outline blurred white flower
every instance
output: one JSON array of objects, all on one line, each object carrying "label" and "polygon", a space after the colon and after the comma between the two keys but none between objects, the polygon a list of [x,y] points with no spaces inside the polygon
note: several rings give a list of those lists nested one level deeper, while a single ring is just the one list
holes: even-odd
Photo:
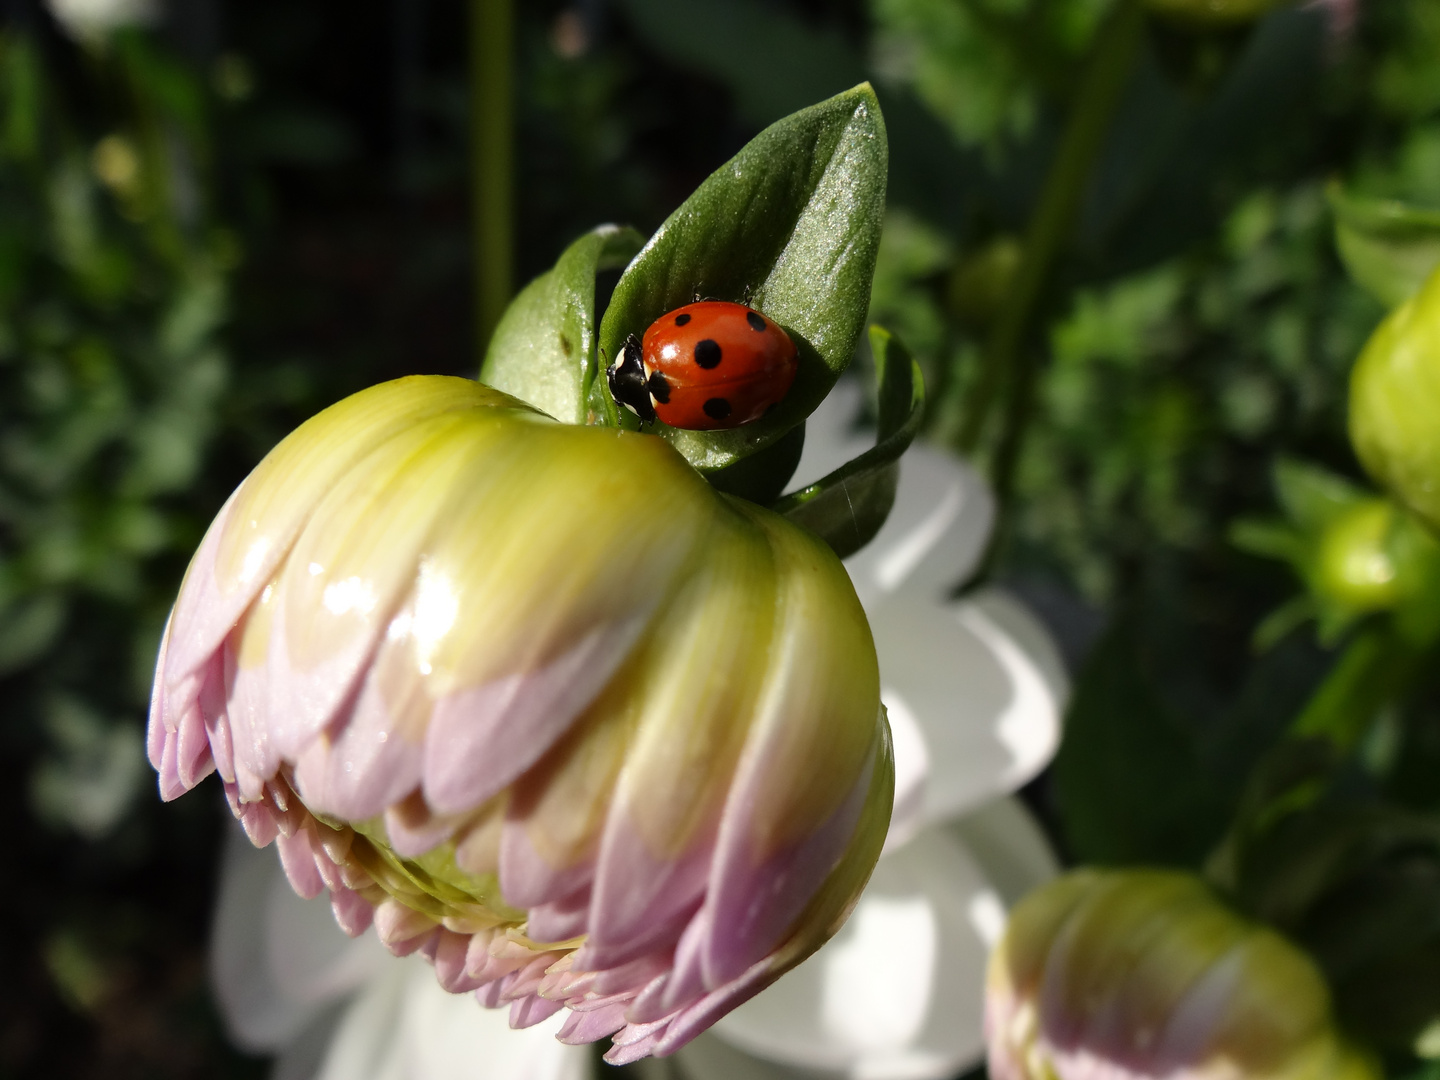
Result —
[{"label": "blurred white flower", "polygon": [[[772,1080],[829,1077],[857,1080],[942,1080],[978,1062],[984,1053],[982,1022],[986,959],[1004,929],[1008,907],[1059,870],[1041,831],[1012,792],[1046,765],[1056,749],[1068,686],[1059,654],[1044,627],[1006,591],[989,588],[952,601],[947,592],[975,568],[993,526],[993,500],[983,480],[955,457],[917,444],[904,456],[895,508],[875,541],[845,563],[872,624],[895,746],[896,800],[886,851],[849,922],[822,950],[672,1058],[646,1062],[644,1076],[662,1080]],[[295,897],[274,859],[239,840],[228,849],[212,955],[218,997],[236,1043],[253,1051],[279,1053],[274,1080],[581,1080],[591,1069],[586,1051],[551,1039],[557,1021],[521,1031],[508,1030],[504,1016],[442,991],[417,957],[397,962],[369,934],[351,942],[335,926],[327,904]],[[808,423],[806,448],[793,487],[813,481],[868,447],[849,422],[861,405],[859,388],[844,381]]]},{"label": "blurred white flower", "polygon": [[124,26],[154,22],[159,13],[155,0],[45,0],[46,6],[52,15],[72,37],[85,41],[96,40]]}]

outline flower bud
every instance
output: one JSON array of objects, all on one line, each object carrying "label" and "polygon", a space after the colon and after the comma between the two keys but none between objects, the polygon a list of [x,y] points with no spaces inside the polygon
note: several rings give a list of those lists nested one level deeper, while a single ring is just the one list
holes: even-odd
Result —
[{"label": "flower bud", "polygon": [[1074,871],[1034,892],[1014,910],[1002,942],[992,955],[988,976],[986,1022],[990,1075],[997,1080],[1075,1080],[1164,1077],[1179,1080],[1260,1077],[1278,1080],[1379,1080],[1375,1064],[1341,1040],[1332,1021],[1330,995],[1320,972],[1304,954],[1275,933],[1231,913],[1196,877],[1170,871]]},{"label": "flower bud", "polygon": [[1411,621],[1434,622],[1429,614],[1440,591],[1440,544],[1417,520],[1389,499],[1368,497],[1335,514],[1320,533],[1315,559],[1313,587],[1318,597],[1356,614],[1397,609]]},{"label": "flower bud", "polygon": [[1432,274],[1418,293],[1394,310],[1382,323],[1365,346],[1352,372],[1349,423],[1352,443],[1367,470],[1434,530],[1440,530],[1440,270]]},{"label": "flower bud", "polygon": [[712,490],[664,440],[627,431],[562,425],[499,392],[464,379],[415,376],[358,393],[307,422],[264,459],[219,513],[189,568],[163,642],[150,715],[150,754],[167,800],[218,770],[234,811],[258,846],[277,839],[287,877],[302,896],[329,889],[337,920],[352,934],[372,924],[393,953],[426,955],[448,991],[474,990],[485,1005],[510,1003],[513,1026],[530,1026],[569,1006],[562,1039],[583,1043],[617,1032],[613,1061],[669,1053],[819,947],[843,922],[878,856],[889,818],[894,776],[871,633],[843,566],[822,542],[775,515]]}]

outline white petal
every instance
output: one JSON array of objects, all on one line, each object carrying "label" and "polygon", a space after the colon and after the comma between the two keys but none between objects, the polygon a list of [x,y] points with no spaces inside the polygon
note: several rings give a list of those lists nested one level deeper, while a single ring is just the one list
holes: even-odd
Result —
[{"label": "white petal", "polygon": [[925,830],[906,848],[883,856],[854,914],[835,939],[778,983],[719,1021],[713,1030],[676,1056],[685,1080],[789,1080],[801,1077],[858,1080],[937,1080],[955,1075],[983,1056],[982,1014],[986,958],[1005,925],[1006,905],[1055,875],[1059,864],[1034,819],[1019,801],[1008,797],[955,824]]},{"label": "white petal", "polygon": [[978,473],[956,456],[916,443],[902,457],[895,503],[884,525],[872,542],[845,562],[866,610],[903,587],[939,596],[963,582],[979,561],[993,525],[996,506],[989,487]]},{"label": "white petal", "polygon": [[[994,499],[984,479],[960,458],[935,448],[915,443],[902,458],[895,504],[883,527],[872,542],[845,562],[866,609],[904,585],[940,594],[963,581],[979,560],[994,522]],[[857,432],[854,426],[864,395],[856,381],[843,378],[807,422],[803,455],[788,489],[795,490],[818,480],[875,445],[873,431]]]},{"label": "white petal", "polygon": [[906,847],[882,859],[848,924],[818,953],[759,996],[720,1020],[714,1029],[725,1040],[757,1056],[795,1066],[826,1069],[860,1080],[949,1078],[980,1055],[984,968],[988,947],[972,919],[974,909],[1000,908],[1000,901],[958,839],[940,830],[927,830]]},{"label": "white petal", "polygon": [[1063,868],[1039,824],[1024,803],[1013,795],[996,800],[943,827],[960,839],[1008,908],[1012,906],[1033,889],[1059,875]]},{"label": "white petal", "polygon": [[564,1018],[562,1013],[539,1025],[518,1031],[509,1028],[507,1011],[484,1009],[470,994],[450,995],[439,987],[430,968],[418,959],[394,963],[390,972],[371,983],[353,1003],[342,1020],[315,1080],[588,1080],[590,1070],[588,1049],[561,1045],[554,1036]]},{"label": "white petal", "polygon": [[395,963],[372,934],[351,940],[337,927],[326,894],[308,901],[296,896],[286,880],[275,851],[253,849],[237,824],[227,835],[210,954],[210,975],[216,998],[231,1039],[244,1049],[261,1052],[277,1050],[292,1040],[330,1004]]},{"label": "white petal", "polygon": [[786,490],[795,491],[817,481],[874,445],[874,432],[857,430],[854,424],[860,414],[864,392],[858,381],[851,378],[842,378],[806,421],[805,436],[801,459]]},{"label": "white petal", "polygon": [[882,677],[882,694],[895,732],[897,791],[890,846],[900,845],[924,825],[963,814],[1027,782],[1048,763],[1057,748],[1068,687],[1061,659],[1045,628],[1017,601],[1001,590],[989,590],[944,605],[907,587],[870,612]]}]

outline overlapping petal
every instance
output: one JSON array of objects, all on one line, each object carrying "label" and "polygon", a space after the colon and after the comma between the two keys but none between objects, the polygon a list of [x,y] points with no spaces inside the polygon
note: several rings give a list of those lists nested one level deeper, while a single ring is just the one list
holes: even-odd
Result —
[{"label": "overlapping petal", "polygon": [[1324,978],[1309,957],[1271,930],[1249,922],[1226,908],[1197,878],[1173,871],[1076,871],[1037,891],[1017,908],[1000,948],[991,957],[986,1014],[990,1074],[1000,1080],[1061,1080],[1263,1076],[1285,1078],[1330,1077],[1369,1080],[1378,1075],[1376,1063],[1348,1043],[1336,1027]]},{"label": "overlapping petal", "polygon": [[540,1023],[568,1005],[560,1037],[577,1043],[616,1033],[616,1059],[670,1052],[819,946],[839,925],[875,860],[889,819],[893,771],[871,634],[846,572],[824,544],[765,510],[715,493],[664,441],[628,432],[564,426],[470,380],[414,377],[357,394],[310,421],[274,450],[229,501],[197,552],[171,619],[156,678],[149,748],[168,799],[218,768],[234,810],[257,845],[275,840],[294,891],[308,898],[328,889],[338,922],[352,934],[373,926],[391,952],[429,957],[447,990],[474,989],[487,1006],[509,1005],[515,1027]]}]

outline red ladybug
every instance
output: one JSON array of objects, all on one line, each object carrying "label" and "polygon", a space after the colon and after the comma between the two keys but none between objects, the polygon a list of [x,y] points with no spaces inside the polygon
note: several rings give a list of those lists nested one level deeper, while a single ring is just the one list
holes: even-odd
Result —
[{"label": "red ladybug", "polygon": [[785,331],[748,306],[724,301],[698,301],[667,313],[648,327],[641,343],[632,333],[606,373],[613,398],[647,424],[657,419],[674,428],[701,430],[735,428],[759,418],[788,392],[798,370],[797,349]]}]

